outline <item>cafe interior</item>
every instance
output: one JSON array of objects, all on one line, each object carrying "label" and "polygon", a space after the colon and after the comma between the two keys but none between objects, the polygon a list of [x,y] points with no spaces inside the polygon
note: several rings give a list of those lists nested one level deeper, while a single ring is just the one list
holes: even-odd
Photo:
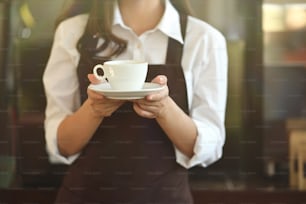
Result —
[{"label": "cafe interior", "polygon": [[[228,93],[226,117],[226,139],[222,158],[206,168],[194,167],[189,170],[190,183],[196,204],[258,203],[305,204],[306,200],[306,0],[191,0],[195,16],[209,23],[220,30],[227,40],[229,62],[228,83]],[[72,0],[0,0],[0,203],[40,203],[45,204],[52,203],[67,166],[50,164],[45,149],[43,121],[44,121],[45,96],[42,84],[42,76],[51,48],[54,31],[54,21],[59,14]]]}]

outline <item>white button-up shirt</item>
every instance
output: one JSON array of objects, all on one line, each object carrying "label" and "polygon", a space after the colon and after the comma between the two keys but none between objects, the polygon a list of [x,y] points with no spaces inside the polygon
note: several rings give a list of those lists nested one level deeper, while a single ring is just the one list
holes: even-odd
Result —
[{"label": "white button-up shirt", "polygon": [[[185,39],[182,37],[178,12],[168,0],[166,0],[166,5],[164,14],[158,25],[152,30],[150,30],[138,36],[128,27],[124,24],[117,4],[114,14],[113,32],[118,36],[128,41],[127,50],[115,59],[131,59],[144,60],[151,64],[164,64],[166,58],[168,39],[170,37],[184,44],[183,54],[181,62],[186,81],[190,116],[196,125],[198,134],[194,148],[194,155],[191,159],[186,156],[175,147],[176,161],[185,168],[189,168],[198,165],[205,167],[219,159],[222,155],[222,151],[225,139],[225,129],[224,125],[227,90],[227,51],[225,39],[221,33],[208,24],[194,17],[188,17],[187,29]],[[78,41],[84,31],[89,15],[83,14],[68,19],[62,22],[58,27],[55,33],[51,54],[43,76],[43,80],[47,101],[45,125],[46,148],[51,162],[58,163],[71,164],[81,153],[68,157],[62,156],[59,152],[57,144],[57,130],[59,125],[67,115],[73,114],[81,105],[80,98],[79,84],[76,70],[80,57],[76,47]],[[109,50],[106,50],[99,54],[104,55]],[[102,43],[102,38],[99,43]]]}]

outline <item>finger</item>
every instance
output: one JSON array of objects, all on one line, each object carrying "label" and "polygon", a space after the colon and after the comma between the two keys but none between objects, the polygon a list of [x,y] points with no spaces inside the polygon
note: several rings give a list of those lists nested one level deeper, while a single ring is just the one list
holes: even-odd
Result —
[{"label": "finger", "polygon": [[165,86],[161,91],[152,93],[152,94],[146,96],[146,100],[150,101],[151,102],[155,101],[159,101],[168,96],[168,87]]},{"label": "finger", "polygon": [[137,104],[139,108],[142,108],[140,109],[148,111],[152,110],[157,109],[158,106],[156,106],[152,104]]},{"label": "finger", "polygon": [[89,97],[89,98],[94,99],[98,99],[99,100],[105,98],[103,95],[92,90],[88,89],[87,88],[87,93]]},{"label": "finger", "polygon": [[161,105],[159,102],[148,102],[144,103],[138,103],[137,105],[140,110],[148,112],[154,115],[158,115],[160,111],[162,106]]},{"label": "finger", "polygon": [[140,116],[146,118],[152,119],[155,118],[155,115],[152,113],[143,109],[137,104],[135,103],[133,106],[134,111]]},{"label": "finger", "polygon": [[88,74],[87,76],[89,80],[92,84],[98,84],[102,82],[100,80],[96,78],[94,74]]},{"label": "finger", "polygon": [[163,85],[167,84],[167,77],[164,75],[159,75],[155,77],[152,81],[153,83],[157,83],[161,85]]}]

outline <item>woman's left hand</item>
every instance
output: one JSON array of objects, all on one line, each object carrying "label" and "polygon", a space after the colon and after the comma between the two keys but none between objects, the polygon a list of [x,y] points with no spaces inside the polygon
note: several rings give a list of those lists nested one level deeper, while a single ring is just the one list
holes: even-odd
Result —
[{"label": "woman's left hand", "polygon": [[133,108],[138,115],[142,117],[151,119],[161,117],[165,112],[167,106],[167,102],[169,98],[169,90],[167,84],[167,77],[163,75],[159,75],[152,80],[153,83],[157,83],[164,86],[165,87],[161,90],[157,92],[151,94],[142,99],[132,101],[134,102]]}]

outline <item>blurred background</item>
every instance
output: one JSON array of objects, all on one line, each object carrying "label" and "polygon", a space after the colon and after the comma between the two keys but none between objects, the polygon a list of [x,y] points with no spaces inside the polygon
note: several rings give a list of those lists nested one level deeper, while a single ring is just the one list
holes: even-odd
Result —
[{"label": "blurred background", "polygon": [[[223,158],[219,161],[206,169],[196,167],[190,170],[191,187],[196,190],[214,189],[219,190],[242,190],[249,189],[273,191],[296,191],[304,190],[304,157],[306,142],[304,146],[306,120],[306,0],[191,0],[196,16],[208,22],[220,30],[227,39],[229,58],[229,85],[226,123],[227,135]],[[28,189],[57,187],[65,170],[65,166],[49,164],[45,150],[43,123],[45,100],[41,77],[49,55],[54,31],[54,23],[56,16],[71,2],[62,0],[0,0],[0,188],[23,188]]]}]

